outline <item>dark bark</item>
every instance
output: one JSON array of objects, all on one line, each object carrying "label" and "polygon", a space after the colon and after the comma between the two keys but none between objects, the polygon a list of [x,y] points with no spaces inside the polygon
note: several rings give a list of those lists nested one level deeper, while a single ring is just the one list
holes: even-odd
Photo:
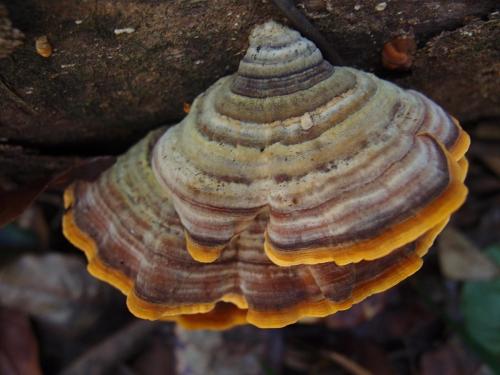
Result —
[{"label": "dark bark", "polygon": [[6,9],[1,3],[0,5],[0,59],[8,56],[18,46],[22,44],[23,35],[18,29],[13,28]]},{"label": "dark bark", "polygon": [[[22,182],[62,169],[79,157],[121,153],[150,129],[181,120],[183,103],[191,101],[217,79],[234,71],[246,47],[249,31],[254,25],[270,18],[286,23],[286,19],[270,1],[252,0],[184,0],[159,1],[152,0],[94,1],[33,0],[19,1],[5,1],[13,26],[25,33],[25,43],[6,58],[0,60],[0,177]],[[375,10],[380,1],[328,0],[304,0],[295,3],[335,48],[347,65],[374,72],[403,86],[417,89],[434,99],[463,121],[500,117],[498,46],[500,20],[491,15],[497,2],[492,0],[389,1],[384,11]],[[419,48],[413,69],[409,73],[397,75],[383,70],[380,61],[381,48],[385,42],[402,33],[414,34]],[[46,35],[55,50],[51,57],[45,59],[35,52],[35,37]],[[115,34],[115,29],[134,28],[132,33]]]}]

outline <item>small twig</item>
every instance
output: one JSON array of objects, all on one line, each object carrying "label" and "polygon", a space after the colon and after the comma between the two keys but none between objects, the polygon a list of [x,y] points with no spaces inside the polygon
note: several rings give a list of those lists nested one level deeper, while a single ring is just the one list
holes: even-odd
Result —
[{"label": "small twig", "polygon": [[330,359],[336,363],[344,369],[351,374],[356,375],[373,375],[373,373],[369,371],[357,363],[345,356],[337,352],[333,351],[324,351],[324,356]]},{"label": "small twig", "polygon": [[159,324],[146,321],[135,321],[111,336],[101,343],[95,346],[83,354],[62,371],[60,375],[94,375],[108,373],[108,370],[119,362],[124,360],[138,349],[142,345],[144,341],[155,329],[159,327]]},{"label": "small twig", "polygon": [[273,2],[283,13],[290,21],[296,29],[300,31],[302,35],[312,40],[320,49],[329,62],[334,65],[343,65],[343,62],[341,58],[331,45],[323,36],[309,21],[293,4],[290,0],[273,0]]}]

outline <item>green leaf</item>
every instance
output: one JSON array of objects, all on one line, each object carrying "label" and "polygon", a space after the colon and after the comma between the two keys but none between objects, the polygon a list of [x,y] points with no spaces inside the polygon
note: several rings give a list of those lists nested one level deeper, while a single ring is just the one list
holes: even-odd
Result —
[{"label": "green leaf", "polygon": [[499,245],[495,245],[490,247],[486,250],[487,255],[491,258],[499,265],[500,265],[500,243]]},{"label": "green leaf", "polygon": [[[465,330],[470,336],[488,352],[494,356],[500,356],[500,278],[488,281],[483,281],[465,282],[462,292],[462,311],[464,315]],[[486,254],[500,265],[500,244],[487,249]]]}]

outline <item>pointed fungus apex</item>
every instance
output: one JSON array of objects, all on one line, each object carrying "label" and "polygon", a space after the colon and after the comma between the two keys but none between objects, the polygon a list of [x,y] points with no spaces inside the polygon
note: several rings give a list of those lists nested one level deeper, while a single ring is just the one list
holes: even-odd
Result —
[{"label": "pointed fungus apex", "polygon": [[246,323],[265,328],[283,327],[305,317],[321,317],[346,309],[368,297],[394,286],[421,268],[422,259],[451,216],[463,203],[468,192],[463,183],[468,167],[464,157],[470,139],[454,119],[430,99],[414,91],[402,89],[371,74],[344,67],[334,67],[324,60],[316,46],[297,32],[271,21],[255,28],[250,37],[250,46],[236,74],[220,79],[194,101],[187,117],[177,126],[152,132],[124,155],[95,182],[76,181],[65,193],[64,233],[71,242],[86,253],[91,274],[119,288],[126,295],[129,310],[140,318],[174,320],[186,327],[221,329]]}]

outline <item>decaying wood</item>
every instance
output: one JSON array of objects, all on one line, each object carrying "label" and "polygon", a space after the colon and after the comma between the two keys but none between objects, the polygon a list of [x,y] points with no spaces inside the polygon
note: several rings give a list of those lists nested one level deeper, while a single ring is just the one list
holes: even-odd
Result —
[{"label": "decaying wood", "polygon": [[[166,2],[146,2],[141,0],[72,2],[47,0],[14,1],[4,1],[13,25],[25,34],[25,43],[0,62],[0,178],[23,182],[66,168],[74,157],[121,153],[150,129],[177,121],[183,117],[183,103],[189,102],[218,78],[234,71],[245,49],[251,27],[270,18],[287,23],[281,12],[268,0],[249,1],[223,0],[217,2],[202,0],[174,0]],[[381,1],[327,0],[303,0],[294,2],[349,65],[374,72],[407,87],[419,89],[442,105],[461,120],[472,121],[479,119],[500,117],[498,46],[500,18],[494,14],[496,1],[449,0],[412,2],[391,0],[384,9],[378,5]],[[418,47],[413,69],[408,73],[394,75],[383,70],[380,60],[382,45],[394,36],[407,33],[415,35]],[[35,39],[45,34],[53,47],[53,54],[47,59],[36,53]]]},{"label": "decaying wood", "polygon": [[0,3],[0,59],[8,56],[17,47],[22,44],[23,34],[18,30],[12,27],[12,23],[8,17],[8,13],[4,5]]}]

